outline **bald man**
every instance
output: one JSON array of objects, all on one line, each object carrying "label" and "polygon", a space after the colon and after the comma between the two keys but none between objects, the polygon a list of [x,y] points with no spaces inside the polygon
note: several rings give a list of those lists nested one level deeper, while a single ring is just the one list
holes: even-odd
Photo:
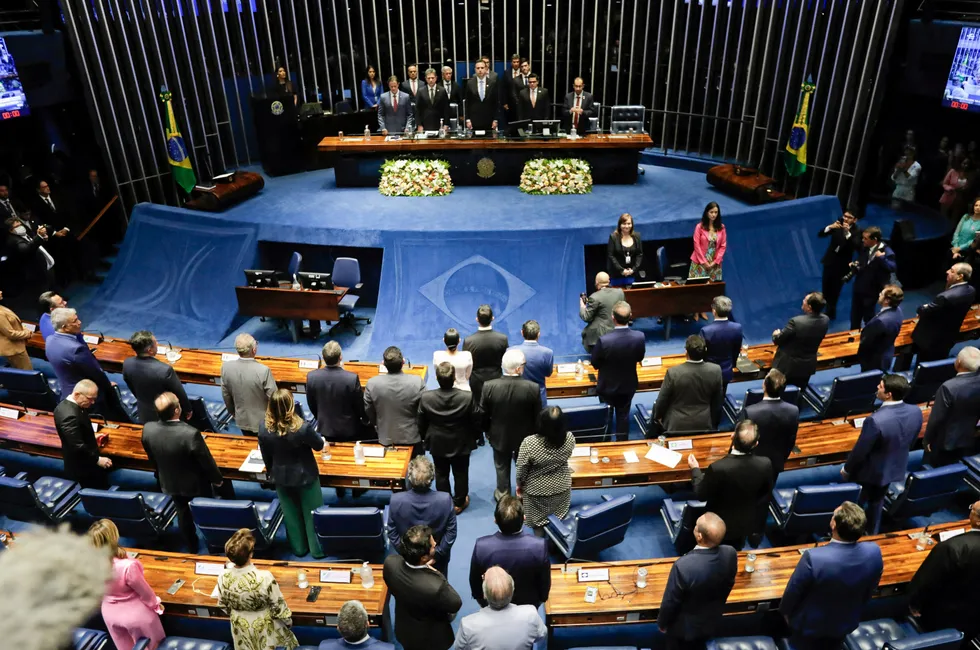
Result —
[{"label": "bald man", "polygon": [[477,612],[462,619],[456,638],[454,648],[458,650],[530,650],[536,641],[547,636],[547,629],[533,605],[515,605],[511,603],[514,591],[514,580],[505,570],[498,566],[491,566],[483,576],[483,593],[488,605]]},{"label": "bald man", "polygon": [[669,575],[657,621],[658,627],[667,635],[667,649],[672,650],[703,648],[705,641],[713,636],[717,624],[721,621],[724,605],[734,585],[737,568],[737,553],[732,547],[720,544],[726,536],[726,526],[724,521],[714,513],[708,511],[697,520],[694,531],[696,544],[695,548],[674,562]]},{"label": "bald man", "polygon": [[606,272],[601,272],[596,275],[595,284],[596,291],[585,299],[584,294],[580,297],[580,305],[579,314],[581,319],[587,323],[582,333],[582,341],[585,349],[590,355],[593,348],[601,336],[614,329],[613,312],[616,302],[625,301],[625,295],[622,289],[609,286],[610,278]]},{"label": "bald man", "polygon": [[77,482],[84,488],[105,489],[109,487],[108,473],[112,466],[111,459],[99,454],[98,439],[104,434],[95,435],[88,413],[97,400],[99,392],[97,384],[90,379],[83,379],[75,384],[70,394],[55,409],[53,413],[57,432],[62,444],[62,453],[64,464],[65,476]]}]

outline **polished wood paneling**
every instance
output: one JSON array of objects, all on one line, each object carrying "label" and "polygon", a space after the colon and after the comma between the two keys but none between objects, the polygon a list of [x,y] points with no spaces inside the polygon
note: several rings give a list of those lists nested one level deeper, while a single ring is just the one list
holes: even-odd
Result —
[{"label": "polished wood paneling", "polygon": [[458,139],[446,138],[437,138],[385,141],[384,137],[374,134],[368,141],[359,136],[325,137],[319,142],[318,149],[322,152],[359,153],[378,152],[396,154],[419,152],[428,152],[490,149],[513,150],[529,149],[540,150],[610,149],[634,150],[640,151],[653,145],[649,135],[642,133],[630,135],[590,134],[575,140],[563,138],[557,139],[506,140],[491,138]]},{"label": "polished wood paneling", "polygon": [[710,311],[712,299],[717,296],[725,295],[725,282],[709,282],[705,284],[684,285],[673,283],[661,287],[649,286],[637,288],[624,288],[625,299],[630,305],[633,318],[654,317],[689,314]]},{"label": "polished wood paneling", "polygon": [[346,288],[322,291],[313,291],[298,289],[237,286],[238,312],[243,315],[288,319],[338,321],[340,317],[337,305],[347,292]]}]

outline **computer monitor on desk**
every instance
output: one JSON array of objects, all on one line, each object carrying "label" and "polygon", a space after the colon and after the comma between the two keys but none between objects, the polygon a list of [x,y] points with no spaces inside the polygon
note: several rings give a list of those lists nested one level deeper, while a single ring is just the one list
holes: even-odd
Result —
[{"label": "computer monitor on desk", "polygon": [[505,135],[510,138],[525,138],[530,133],[531,127],[531,120],[516,120],[518,121],[509,122],[506,128]]},{"label": "computer monitor on desk", "polygon": [[279,284],[277,278],[277,272],[270,270],[244,270],[248,286],[262,288],[278,288]]},{"label": "computer monitor on desk", "polygon": [[318,291],[327,290],[331,290],[334,288],[330,273],[297,272],[297,278],[303,289]]},{"label": "computer monitor on desk", "polygon": [[550,138],[557,138],[559,133],[560,120],[534,120],[532,124],[533,132],[535,136]]}]

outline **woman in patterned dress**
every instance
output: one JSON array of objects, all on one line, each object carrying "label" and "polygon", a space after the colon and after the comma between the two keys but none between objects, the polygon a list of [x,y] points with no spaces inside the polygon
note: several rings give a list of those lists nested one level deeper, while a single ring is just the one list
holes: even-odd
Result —
[{"label": "woman in patterned dress", "polygon": [[[715,202],[709,202],[704,209],[700,223],[695,228],[693,237],[694,249],[691,258],[689,277],[698,278],[708,277],[712,281],[722,281],[722,262],[727,246],[727,234],[723,224],[719,205]],[[699,318],[707,319],[707,314],[695,314],[695,321]]]},{"label": "woman in patterned dress", "polygon": [[291,613],[271,572],[257,569],[251,563],[255,542],[253,534],[247,529],[240,529],[225,543],[225,553],[234,566],[221,574],[218,579],[219,605],[229,613],[234,646],[235,650],[274,650],[280,646],[290,650],[298,647],[298,642],[291,630]]},{"label": "woman in patterned dress", "polygon": [[553,406],[542,410],[538,417],[536,434],[525,438],[520,447],[517,460],[517,496],[523,500],[526,523],[534,528],[536,534],[540,534],[548,520],[548,516],[553,514],[560,518],[567,516],[570,507],[571,473],[568,463],[575,445],[574,436],[568,432],[567,422],[560,407]]}]

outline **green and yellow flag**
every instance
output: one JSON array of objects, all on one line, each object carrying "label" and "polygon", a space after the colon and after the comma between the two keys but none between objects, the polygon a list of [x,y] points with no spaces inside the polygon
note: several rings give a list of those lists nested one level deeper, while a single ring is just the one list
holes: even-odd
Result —
[{"label": "green and yellow flag", "polygon": [[785,164],[789,176],[800,176],[806,171],[807,163],[807,149],[809,114],[809,105],[811,96],[815,89],[812,78],[808,76],[807,81],[801,85],[801,95],[796,115],[786,148]]},{"label": "green and yellow flag", "polygon": [[190,193],[196,184],[196,176],[190,161],[187,150],[182,137],[177,128],[174,112],[171,103],[171,94],[165,86],[161,88],[160,97],[166,106],[166,120],[165,128],[167,153],[174,180],[185,192]]}]

